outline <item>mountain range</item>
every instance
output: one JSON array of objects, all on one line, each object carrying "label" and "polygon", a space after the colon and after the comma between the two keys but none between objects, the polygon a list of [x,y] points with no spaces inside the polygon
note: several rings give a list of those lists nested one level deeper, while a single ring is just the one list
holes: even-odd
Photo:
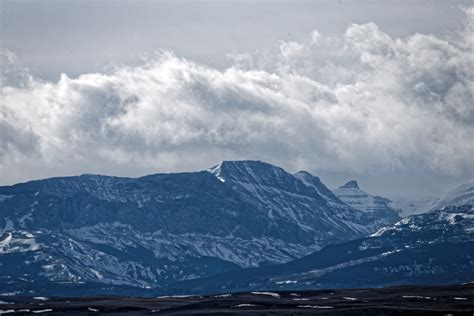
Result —
[{"label": "mountain range", "polygon": [[[228,275],[245,275],[251,270],[267,277],[267,268],[278,273],[270,277],[281,277],[280,284],[307,284],[317,288],[315,283],[288,278],[286,274],[291,268],[278,272],[280,267],[300,266],[302,262],[322,261],[314,269],[333,269],[330,265],[322,266],[326,257],[336,265],[356,262],[363,256],[348,245],[355,245],[362,240],[385,242],[381,253],[370,244],[367,252],[384,258],[383,253],[399,250],[404,241],[402,237],[413,234],[405,229],[396,237],[397,241],[390,241],[385,232],[394,224],[405,226],[388,199],[372,195],[360,189],[354,180],[332,192],[318,177],[304,171],[292,174],[276,166],[258,161],[225,161],[206,170],[195,172],[150,175],[138,178],[114,177],[88,174],[79,176],[52,178],[0,187],[0,287],[9,293],[24,294],[64,293],[66,288],[74,293],[118,293],[137,294],[163,292],[193,291],[189,284],[210,292],[219,289],[242,289],[249,285],[228,286]],[[351,250],[342,261],[335,261],[325,254],[330,249],[340,249],[344,253]],[[212,280],[219,277],[224,283],[216,283],[214,290],[202,285],[199,280]],[[260,279],[254,286],[263,288],[277,284]],[[346,283],[331,281],[317,283],[354,286],[365,282]],[[461,219],[466,212],[468,225],[472,210],[459,208]],[[432,218],[424,221],[423,230],[437,223]],[[445,230],[448,237],[457,242],[459,238],[449,235],[460,231]]]},{"label": "mountain range", "polygon": [[138,178],[126,178],[91,175],[45,179],[0,188],[0,254],[0,264],[3,268],[0,281],[19,282],[90,282],[147,288],[161,287],[179,281],[207,276],[235,269],[283,263],[309,254],[327,245],[349,240],[369,234],[382,226],[376,213],[367,213],[353,208],[340,200],[316,177],[304,171],[293,175],[276,166],[256,161],[226,161],[205,171],[190,173],[156,174]]},{"label": "mountain range", "polygon": [[279,291],[286,290],[296,290],[367,287],[379,287],[409,284],[458,284],[472,282],[474,278],[474,206],[464,205],[424,214],[407,217],[368,236],[347,242],[328,246],[308,256],[280,265],[235,271],[204,279],[191,280],[177,284],[174,291],[188,293],[237,292],[271,290]]}]

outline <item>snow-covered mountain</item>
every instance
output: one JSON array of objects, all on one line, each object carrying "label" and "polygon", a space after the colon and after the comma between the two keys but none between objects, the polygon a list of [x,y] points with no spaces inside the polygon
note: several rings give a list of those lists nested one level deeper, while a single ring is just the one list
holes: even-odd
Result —
[{"label": "snow-covered mountain", "polygon": [[440,197],[429,197],[414,199],[398,199],[389,205],[399,211],[401,216],[406,216],[420,214],[444,208],[448,206],[470,205],[474,205],[474,181],[469,182],[459,186]]},{"label": "snow-covered mountain", "polygon": [[193,293],[198,292],[202,293],[242,291],[336,288],[365,287],[377,287],[408,284],[442,284],[465,283],[474,281],[474,206],[464,205],[419,215],[404,218],[393,225],[385,227],[367,237],[343,243],[328,246],[308,256],[280,265],[235,271],[204,279],[182,282],[174,286],[176,291]]},{"label": "snow-covered mountain", "polygon": [[449,206],[470,205],[474,205],[474,181],[472,181],[461,185],[452,190],[447,193],[436,202],[429,210],[434,210],[443,208]]},{"label": "snow-covered mountain", "polygon": [[423,197],[415,199],[411,198],[400,198],[392,202],[391,206],[398,211],[401,217],[404,217],[412,215],[416,215],[428,212],[434,208],[439,199],[438,197],[431,196],[429,197]]},{"label": "snow-covered mountain", "polygon": [[327,245],[352,239],[374,232],[380,225],[374,224],[372,215],[356,210],[341,201],[315,177],[307,173],[290,174],[278,167],[258,161],[229,161],[202,172],[151,175],[139,178],[130,178],[89,175],[48,179],[0,187],[0,283],[19,284],[23,282],[82,282],[158,288],[177,281],[203,277],[240,268],[282,263],[304,256]]},{"label": "snow-covered mountain", "polygon": [[354,179],[332,191],[336,196],[345,203],[374,217],[374,219],[379,226],[390,225],[400,219],[399,215],[392,202],[392,201],[386,198],[378,196],[374,196],[362,190]]}]

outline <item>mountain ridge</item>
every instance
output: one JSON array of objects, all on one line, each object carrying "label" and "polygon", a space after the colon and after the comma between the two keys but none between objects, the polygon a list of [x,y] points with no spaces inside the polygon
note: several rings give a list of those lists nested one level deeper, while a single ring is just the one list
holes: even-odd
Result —
[{"label": "mountain ridge", "polygon": [[202,277],[243,267],[252,267],[287,262],[308,254],[328,244],[351,239],[376,231],[380,226],[374,225],[371,216],[352,208],[336,198],[318,178],[306,173],[305,182],[281,168],[258,161],[229,161],[204,171],[180,173],[158,173],[136,178],[103,176],[86,174],[74,177],[59,177],[0,187],[0,264],[13,263],[18,271],[24,271],[25,277],[11,270],[9,275],[0,276],[34,281],[75,282],[95,282],[127,286],[158,287],[178,281]]},{"label": "mountain ridge", "polygon": [[474,204],[474,179],[472,181],[462,184],[453,189],[449,191],[436,201],[435,205],[428,209],[431,211],[448,206],[464,205],[469,204]]}]

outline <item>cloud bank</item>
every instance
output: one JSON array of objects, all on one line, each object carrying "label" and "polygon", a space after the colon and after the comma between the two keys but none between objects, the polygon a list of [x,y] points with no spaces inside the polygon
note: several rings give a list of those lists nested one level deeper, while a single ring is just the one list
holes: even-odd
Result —
[{"label": "cloud bank", "polygon": [[0,181],[4,184],[40,177],[88,172],[128,175],[138,175],[150,172],[193,170],[206,168],[223,159],[259,159],[279,164],[291,170],[303,169],[358,173],[372,173],[412,169],[437,174],[457,175],[474,174],[474,92],[472,20],[474,10],[465,8],[466,17],[463,27],[455,34],[444,37],[422,34],[414,34],[405,38],[392,38],[372,23],[350,26],[341,37],[328,37],[314,29],[305,42],[281,41],[270,51],[228,55],[234,66],[222,71],[181,58],[169,51],[161,51],[147,56],[139,66],[121,65],[108,74],[92,73],[73,78],[63,75],[57,83],[46,82],[33,78],[19,64],[11,52],[2,52],[2,66],[0,116]]}]

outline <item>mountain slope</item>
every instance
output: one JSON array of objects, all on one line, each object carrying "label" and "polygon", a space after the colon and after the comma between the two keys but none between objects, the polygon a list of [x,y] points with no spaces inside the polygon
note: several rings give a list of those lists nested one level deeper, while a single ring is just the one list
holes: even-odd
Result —
[{"label": "mountain slope", "polygon": [[392,202],[388,199],[378,196],[374,196],[360,189],[356,180],[352,180],[332,192],[341,200],[351,206],[372,216],[377,226],[381,226],[393,224],[400,219],[399,215],[392,205]]},{"label": "mountain slope", "polygon": [[156,174],[139,178],[126,178],[88,175],[40,180],[0,188],[0,264],[2,268],[0,282],[84,282],[158,288],[177,281],[203,277],[243,267],[252,267],[286,262],[306,255],[326,245],[359,237],[375,230],[369,216],[340,202],[335,202],[298,178],[275,166],[255,161],[225,162],[207,171],[171,174]]},{"label": "mountain slope", "polygon": [[474,205],[474,181],[465,183],[457,187],[440,197],[431,197],[415,199],[400,199],[389,205],[401,212],[398,213],[402,216],[406,216],[424,213],[444,208],[449,206],[470,205]]},{"label": "mountain slope", "polygon": [[431,210],[441,209],[444,207],[437,208],[433,208],[440,199],[437,197],[432,196],[428,197],[421,197],[416,199],[410,198],[400,198],[392,203],[391,206],[398,211],[400,216],[403,217],[425,213]]},{"label": "mountain slope", "polygon": [[205,279],[188,281],[175,285],[174,290],[181,292],[198,292],[203,293],[256,290],[275,290],[387,286],[405,284],[443,284],[472,282],[474,278],[474,207],[466,205],[405,218],[393,225],[385,227],[368,237],[326,247],[315,253],[288,263],[275,266],[240,270]]},{"label": "mountain slope", "polygon": [[[266,215],[270,221],[280,227],[279,223],[289,226],[294,226],[300,228],[301,242],[307,242],[309,239],[311,244],[331,243],[340,239],[340,234],[365,234],[375,228],[371,227],[370,218],[362,212],[358,212],[339,200],[335,201],[333,195],[328,197],[320,193],[311,183],[303,181],[299,175],[293,175],[280,168],[258,161],[248,161],[230,162],[226,161],[208,170],[228,187],[237,192],[244,201],[254,206],[261,214]],[[325,187],[321,182],[320,187]],[[291,232],[281,232],[285,234]]]},{"label": "mountain slope", "polygon": [[437,201],[437,203],[429,210],[434,210],[450,206],[466,205],[467,204],[474,205],[474,180],[473,182],[469,182],[461,185],[450,191]]}]

